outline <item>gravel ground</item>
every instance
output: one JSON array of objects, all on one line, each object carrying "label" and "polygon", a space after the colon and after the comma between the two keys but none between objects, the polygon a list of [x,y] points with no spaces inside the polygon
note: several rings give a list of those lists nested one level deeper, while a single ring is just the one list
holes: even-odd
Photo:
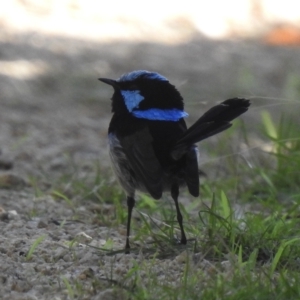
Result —
[{"label": "gravel ground", "polygon": [[[113,43],[109,44],[64,39],[33,34],[20,35],[6,34],[0,39],[0,104],[0,207],[0,299],[68,299],[69,295],[63,280],[77,280],[91,292],[87,299],[121,299],[122,295],[111,289],[108,279],[119,281],[134,263],[150,263],[142,253],[126,255],[103,256],[91,246],[102,247],[109,237],[114,243],[114,250],[123,248],[125,232],[124,226],[117,228],[108,228],[96,221],[95,202],[76,200],[76,209],[65,201],[56,199],[49,191],[66,174],[71,174],[75,167],[77,174],[87,174],[95,172],[94,164],[98,161],[104,169],[109,165],[106,142],[106,133],[110,116],[110,102],[111,90],[97,82],[98,77],[117,77],[125,72],[137,69],[148,69],[160,72],[166,76],[179,88],[187,102],[187,111],[191,112],[191,121],[213,103],[234,96],[252,97],[253,108],[244,118],[251,132],[255,131],[261,105],[273,113],[295,110],[294,95],[290,92],[292,87],[299,92],[300,84],[298,71],[300,67],[299,49],[267,46],[253,41],[211,41],[200,38],[186,44],[169,46],[158,44]],[[185,249],[172,257],[157,261],[153,270],[157,277],[176,282],[182,275]],[[194,256],[194,265],[199,265],[205,270],[211,268],[210,263]],[[94,292],[93,282],[95,278],[103,281],[103,286]],[[37,239],[42,239],[33,253],[29,256],[28,252]],[[106,210],[113,209],[113,205],[107,204]],[[164,273],[167,268],[169,277]]]}]

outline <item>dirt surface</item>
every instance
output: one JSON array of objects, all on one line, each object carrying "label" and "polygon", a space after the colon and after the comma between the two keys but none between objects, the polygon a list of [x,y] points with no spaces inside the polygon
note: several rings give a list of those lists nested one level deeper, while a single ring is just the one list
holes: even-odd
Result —
[{"label": "dirt surface", "polygon": [[[300,64],[299,49],[267,46],[253,41],[211,41],[199,37],[187,44],[167,46],[160,44],[143,43],[139,44],[122,42],[107,44],[46,36],[30,33],[22,35],[10,34],[2,35],[0,42],[0,169],[0,205],[3,212],[0,219],[0,299],[68,299],[69,295],[64,280],[78,280],[92,291],[88,299],[118,299],[113,289],[105,282],[105,278],[120,279],[132,265],[132,260],[139,261],[144,259],[142,255],[127,255],[119,254],[112,257],[100,257],[95,249],[85,246],[86,243],[99,247],[104,245],[108,238],[113,240],[115,249],[122,249],[124,242],[125,227],[108,228],[95,220],[95,202],[74,198],[76,209],[66,201],[56,199],[51,192],[51,188],[59,185],[64,175],[76,174],[77,178],[96,177],[95,165],[99,163],[104,170],[109,165],[108,160],[106,134],[110,116],[110,105],[111,89],[97,81],[98,77],[118,78],[122,73],[137,69],[155,70],[161,73],[177,86],[186,100],[186,110],[190,113],[192,121],[214,103],[235,96],[252,98],[252,109],[243,117],[251,133],[256,131],[261,106],[275,114],[284,110],[290,113],[298,109],[296,95],[300,88],[299,74]],[[180,254],[160,263],[156,271],[161,277],[165,267],[170,270],[170,280],[176,282],[182,271]],[[95,278],[103,278],[103,289],[93,294],[92,283]],[[38,237],[43,239],[33,254],[28,256],[28,252]],[[70,242],[75,239],[78,243],[70,250]],[[107,209],[112,209],[113,205],[108,204]],[[105,209],[100,207],[101,212],[105,214]]]}]

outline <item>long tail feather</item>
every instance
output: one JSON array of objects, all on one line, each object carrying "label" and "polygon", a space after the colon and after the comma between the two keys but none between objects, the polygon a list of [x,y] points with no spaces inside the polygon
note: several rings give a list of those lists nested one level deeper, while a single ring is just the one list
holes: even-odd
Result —
[{"label": "long tail feather", "polygon": [[250,101],[246,99],[237,98],[233,98],[225,101],[220,104],[215,106],[210,109],[199,118],[180,138],[175,144],[171,153],[172,157],[176,160],[180,159],[184,155],[191,145],[223,131],[227,129],[232,126],[231,121],[247,111],[250,105]]}]

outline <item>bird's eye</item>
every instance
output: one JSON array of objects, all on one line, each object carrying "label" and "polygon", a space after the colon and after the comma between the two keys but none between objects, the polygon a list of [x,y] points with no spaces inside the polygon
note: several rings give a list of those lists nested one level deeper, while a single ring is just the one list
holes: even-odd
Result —
[{"label": "bird's eye", "polygon": [[138,86],[135,84],[131,84],[129,87],[130,90],[138,90]]}]

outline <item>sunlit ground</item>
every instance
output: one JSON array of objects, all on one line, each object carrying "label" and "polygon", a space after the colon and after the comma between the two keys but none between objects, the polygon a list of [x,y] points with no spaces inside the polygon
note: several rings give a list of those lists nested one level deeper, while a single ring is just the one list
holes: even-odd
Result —
[{"label": "sunlit ground", "polygon": [[[300,44],[300,30],[298,26],[300,22],[300,10],[295,0],[281,1],[264,0],[260,1],[246,0],[184,1],[160,1],[142,2],[133,0],[123,1],[95,1],[91,0],[83,1],[36,1],[32,0],[24,1],[13,0],[4,2],[1,6],[0,15],[2,29],[0,33],[0,41],[18,45],[20,53],[18,58],[6,60],[0,57],[0,74],[15,77],[22,79],[38,76],[49,72],[49,67],[42,59],[38,58],[28,60],[22,57],[22,43],[19,36],[26,36],[27,42],[34,48],[46,48],[53,53],[67,52],[75,56],[81,46],[71,44],[67,47],[62,45],[67,42],[47,42],[48,38],[64,38],[104,44],[113,42],[156,43],[167,45],[180,45],[187,44],[200,37],[215,39],[237,39],[254,38],[267,43]],[[108,71],[107,62],[103,59],[98,67],[103,71]],[[280,26],[280,31],[273,32],[272,28]],[[120,52],[128,51],[121,47]],[[83,42],[82,47],[89,46]],[[102,50],[99,46],[99,55]],[[283,30],[281,24],[285,24]]]},{"label": "sunlit ground", "polygon": [[195,1],[191,0],[181,1],[165,1],[155,0],[144,2],[135,0],[119,1],[95,1],[91,0],[79,1],[61,1],[57,0],[39,1],[30,0],[26,1],[11,0],[3,3],[0,10],[1,25],[10,31],[24,33],[29,31],[47,34],[85,39],[92,39],[99,42],[109,42],[117,40],[159,42],[169,44],[179,43],[190,40],[194,35],[199,33],[211,38],[246,37],[256,36],[265,32],[273,25],[285,23],[298,25],[300,20],[300,10],[296,0],[279,1],[265,0],[260,1],[248,0],[233,0]]}]

